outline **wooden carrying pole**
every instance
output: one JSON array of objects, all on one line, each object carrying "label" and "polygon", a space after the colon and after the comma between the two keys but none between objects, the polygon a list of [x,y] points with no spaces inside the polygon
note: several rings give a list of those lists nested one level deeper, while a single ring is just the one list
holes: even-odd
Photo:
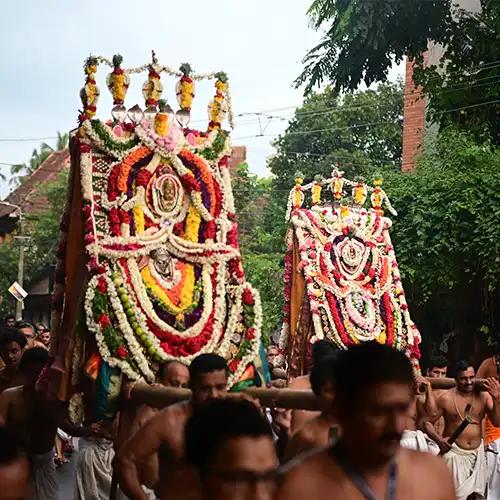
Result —
[{"label": "wooden carrying pole", "polygon": [[[313,411],[321,410],[320,402],[312,392],[307,390],[298,390],[271,388],[250,388],[242,391],[255,399],[258,399],[263,407],[276,407],[288,409],[299,409]],[[168,387],[152,387],[145,384],[138,384],[133,387],[130,397],[130,401],[135,404],[147,404],[157,408],[161,408],[180,401],[188,400],[192,392],[188,389],[180,389]],[[433,389],[442,390],[451,388],[455,386],[455,380],[448,378],[428,378]],[[476,382],[476,386],[481,389],[483,380],[479,378]]]}]

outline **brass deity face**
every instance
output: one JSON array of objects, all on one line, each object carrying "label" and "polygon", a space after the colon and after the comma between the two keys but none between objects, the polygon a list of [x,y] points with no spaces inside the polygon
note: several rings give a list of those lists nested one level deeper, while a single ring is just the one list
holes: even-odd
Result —
[{"label": "brass deity face", "polygon": [[159,248],[152,251],[150,254],[155,269],[164,279],[168,280],[172,279],[174,271],[174,265],[173,260],[171,256],[167,250],[163,248]]}]

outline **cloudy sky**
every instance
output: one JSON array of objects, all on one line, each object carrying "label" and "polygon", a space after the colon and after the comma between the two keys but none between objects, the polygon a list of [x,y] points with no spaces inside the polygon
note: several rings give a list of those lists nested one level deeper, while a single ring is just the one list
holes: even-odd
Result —
[{"label": "cloudy sky", "polygon": [[[28,160],[32,151],[40,142],[39,138],[54,137],[57,131],[67,131],[74,127],[80,103],[78,95],[83,81],[82,63],[89,54],[110,56],[120,52],[124,58],[124,67],[137,66],[149,61],[151,49],[155,50],[161,63],[174,67],[189,61],[197,73],[223,69],[230,77],[235,115],[265,111],[284,117],[267,123],[266,134],[277,134],[286,127],[286,121],[301,100],[301,91],[292,88],[292,81],[300,74],[302,57],[320,36],[309,28],[306,10],[312,0],[193,0],[189,2],[168,0],[43,0],[17,0],[3,3],[0,21],[0,163],[16,163]],[[266,175],[266,158],[272,152],[271,137],[255,137],[260,131],[256,115],[245,114],[236,118],[237,125],[233,133],[233,143],[247,145],[250,168],[261,175]],[[199,83],[192,113],[193,122],[200,128],[205,127],[206,105],[214,90],[210,82]],[[110,117],[111,100],[104,82],[107,69],[102,67],[97,81],[102,93],[97,116],[106,119]],[[144,104],[140,90],[146,75],[134,75],[125,105]],[[173,78],[161,77],[170,102],[175,102]],[[0,185],[0,197],[8,193],[6,183]],[[1,171],[7,174],[10,167],[0,165]]]}]

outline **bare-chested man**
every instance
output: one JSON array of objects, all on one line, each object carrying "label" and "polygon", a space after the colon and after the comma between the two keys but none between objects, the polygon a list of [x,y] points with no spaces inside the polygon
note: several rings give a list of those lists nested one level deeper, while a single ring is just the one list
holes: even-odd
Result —
[{"label": "bare-chested man", "polygon": [[[313,366],[318,365],[324,357],[331,356],[338,350],[334,344],[327,340],[319,340],[312,346],[312,352]],[[293,410],[292,415],[291,430],[292,434],[299,430],[308,421],[319,416],[320,412],[316,412],[304,410]],[[310,390],[311,387],[309,375],[303,375],[291,380],[288,387],[289,389],[298,390]]]},{"label": "bare-chested man", "polygon": [[196,470],[200,486],[199,496],[200,500],[273,500],[276,487],[278,461],[272,432],[268,421],[255,405],[248,401],[227,399],[211,401],[195,409],[186,426],[186,462]]},{"label": "bare-chested man", "polygon": [[24,348],[26,347],[27,341],[24,335],[20,332],[14,329],[4,329],[0,335],[0,358],[3,360],[4,368],[0,370],[0,393],[7,388],[21,385],[21,376],[18,370],[18,366],[21,359]]},{"label": "bare-chested man", "polygon": [[400,440],[406,424],[407,414],[413,397],[414,381],[411,364],[403,354],[387,346],[376,343],[367,343],[354,346],[338,355],[334,370],[335,390],[334,412],[342,431],[341,437],[336,445],[304,459],[291,467],[287,464],[283,483],[277,496],[278,500],[320,499],[324,500],[376,498],[414,500],[451,500],[455,498],[451,476],[443,461],[429,454],[400,448]]},{"label": "bare-chested man", "polygon": [[337,428],[332,412],[332,408],[334,395],[334,390],[332,385],[335,356],[326,356],[313,367],[310,376],[310,385],[315,395],[320,398],[324,409],[318,416],[309,420],[292,436],[287,445],[283,461],[286,462],[308,450],[328,446],[332,437],[336,434]]},{"label": "bare-chested man", "polygon": [[[427,372],[427,377],[432,378],[445,378],[447,374],[447,362],[445,358],[439,357],[431,359],[428,365]],[[438,433],[441,437],[444,430],[444,418],[440,418],[432,424],[428,420],[429,415],[420,415],[417,427],[428,435],[428,431],[434,435],[434,431]],[[443,391],[439,390],[433,389],[433,393],[436,401]]]},{"label": "bare-chested man", "polygon": [[[187,366],[178,361],[169,361],[160,366],[158,379],[160,384],[167,387],[184,388],[188,388],[189,378],[189,370]],[[152,490],[155,486],[158,480],[158,458],[155,452],[149,459],[138,465],[139,473],[141,484]],[[128,435],[132,436],[150,420],[160,410],[147,405],[141,405],[138,409],[133,423],[131,427],[128,431]]]},{"label": "bare-chested man", "polygon": [[11,428],[0,427],[0,500],[24,500],[32,498],[30,484],[31,468],[29,459],[21,436]]},{"label": "bare-chested man", "polygon": [[184,444],[184,433],[186,422],[191,415],[193,408],[209,400],[222,398],[226,396],[227,390],[227,365],[225,359],[215,354],[202,354],[193,360],[189,369],[192,397],[190,401],[174,404],[159,412],[144,425],[119,451],[115,460],[115,465],[121,489],[131,500],[148,500],[141,486],[138,465],[155,453],[159,453],[160,481],[156,488],[158,496],[162,499],[172,498],[173,499],[190,498],[190,478],[186,478],[184,462],[185,455]]},{"label": "bare-chested man", "polygon": [[32,466],[33,500],[57,500],[57,480],[55,472],[53,446],[58,425],[67,432],[80,436],[93,433],[90,429],[71,426],[65,419],[59,403],[49,401],[46,394],[37,390],[37,382],[42,371],[48,361],[49,355],[45,348],[35,347],[24,352],[19,365],[19,370],[23,378],[24,385],[6,389],[0,396],[0,422],[17,429],[26,440],[28,452]]},{"label": "bare-chested man", "polygon": [[414,397],[410,405],[406,424],[401,443],[402,447],[415,450],[429,452],[437,455],[439,451],[438,447],[423,433],[420,427],[423,418],[427,417],[433,419],[437,413],[436,403],[433,391],[429,381],[425,378],[421,376],[416,376],[414,384]]},{"label": "bare-chested man", "polygon": [[[488,474],[484,445],[482,439],[482,423],[486,413],[495,425],[500,425],[500,384],[495,378],[486,379],[485,386],[488,392],[479,392],[475,390],[475,370],[467,361],[462,361],[457,364],[456,373],[456,387],[442,392],[437,401],[438,413],[437,418],[444,417],[445,427],[442,437],[437,433],[431,437],[438,445],[452,473],[455,483],[457,499],[464,500],[473,495],[477,495],[481,498],[486,489]],[[452,445],[449,442],[449,438],[465,419],[469,420],[469,424]]]},{"label": "bare-chested man", "polygon": [[[495,426],[486,415],[484,423],[484,439],[487,450],[487,459],[489,472],[488,489],[488,500],[497,500],[500,496],[500,427]],[[477,378],[483,379],[488,378],[493,378],[500,379],[500,353],[483,360],[479,368],[477,374]]]}]

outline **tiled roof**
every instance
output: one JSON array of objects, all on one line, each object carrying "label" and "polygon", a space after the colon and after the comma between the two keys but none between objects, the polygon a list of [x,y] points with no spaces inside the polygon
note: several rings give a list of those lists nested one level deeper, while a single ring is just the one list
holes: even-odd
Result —
[{"label": "tiled roof", "polygon": [[[49,182],[54,181],[62,170],[69,167],[70,161],[69,148],[63,150],[54,152],[28,177],[24,183],[7,196],[4,201],[21,207],[23,212],[31,215],[39,213],[48,207],[46,196],[41,193],[40,188]],[[6,205],[0,203],[0,218],[7,216],[17,209],[13,207]]]}]

